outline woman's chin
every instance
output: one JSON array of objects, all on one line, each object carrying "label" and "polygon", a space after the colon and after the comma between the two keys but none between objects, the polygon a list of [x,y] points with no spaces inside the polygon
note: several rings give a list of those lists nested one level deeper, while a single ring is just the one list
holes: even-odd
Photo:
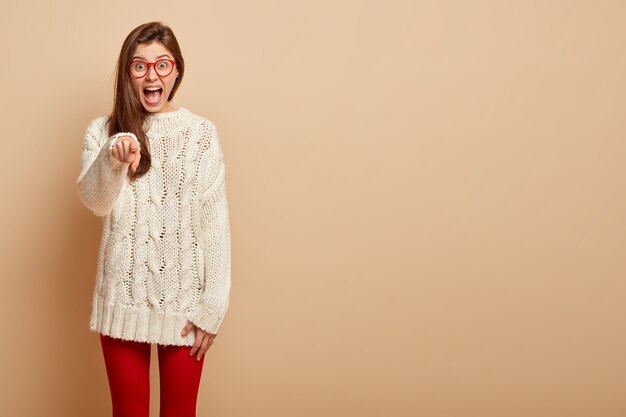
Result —
[{"label": "woman's chin", "polygon": [[171,110],[168,110],[170,106],[168,102],[164,100],[158,101],[160,102],[156,104],[147,102],[144,100],[142,100],[142,104],[146,112],[151,113],[156,113],[169,111]]}]

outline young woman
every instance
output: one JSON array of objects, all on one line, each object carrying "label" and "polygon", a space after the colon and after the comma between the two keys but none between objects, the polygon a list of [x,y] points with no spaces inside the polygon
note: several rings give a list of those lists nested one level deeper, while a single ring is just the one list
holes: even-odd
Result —
[{"label": "young woman", "polygon": [[90,329],[99,333],[112,399],[113,416],[149,417],[149,374],[151,343],[157,344],[161,390],[161,417],[195,417],[197,395],[205,353],[213,343],[228,308],[230,291],[230,235],[225,183],[225,165],[216,128],[212,122],[181,107],[175,108],[171,102],[183,78],[185,66],[178,43],[171,29],[157,21],[136,27],[125,39],[119,56],[112,115],[98,117],[89,124],[85,133],[81,171],[77,181],[78,194],[83,204],[104,220],[90,323]]}]

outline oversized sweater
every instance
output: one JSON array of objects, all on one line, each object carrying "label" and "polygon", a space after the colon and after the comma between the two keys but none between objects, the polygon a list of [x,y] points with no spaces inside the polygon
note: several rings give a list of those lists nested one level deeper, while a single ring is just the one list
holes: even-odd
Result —
[{"label": "oversized sweater", "polygon": [[152,165],[146,174],[134,180],[128,177],[129,165],[112,156],[112,148],[122,135],[129,135],[139,144],[135,135],[122,132],[109,137],[106,116],[98,117],[88,125],[84,138],[81,172],[77,180],[78,195],[83,204],[103,220],[103,225],[89,328],[93,331],[121,339],[171,345],[192,346],[196,337],[193,330],[183,337],[180,333],[188,320],[206,332],[217,333],[228,309],[231,281],[230,234],[225,182],[225,164],[216,128],[212,122],[181,107],[174,111],[149,115],[145,125]]}]

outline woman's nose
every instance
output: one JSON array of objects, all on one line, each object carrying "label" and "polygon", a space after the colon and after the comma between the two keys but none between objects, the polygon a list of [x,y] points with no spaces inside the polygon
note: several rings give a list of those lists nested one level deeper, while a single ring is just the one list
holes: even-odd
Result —
[{"label": "woman's nose", "polygon": [[151,80],[155,80],[159,77],[158,76],[154,67],[153,65],[149,66],[148,71],[146,75],[146,78]]}]

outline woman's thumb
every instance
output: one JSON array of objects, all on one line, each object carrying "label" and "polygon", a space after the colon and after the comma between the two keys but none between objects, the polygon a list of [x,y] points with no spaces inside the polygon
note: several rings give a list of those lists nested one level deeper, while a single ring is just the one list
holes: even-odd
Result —
[{"label": "woman's thumb", "polygon": [[182,336],[186,336],[189,331],[193,328],[193,324],[189,322],[188,322],[183,329],[181,333]]},{"label": "woman's thumb", "polygon": [[134,173],[136,171],[140,161],[141,157],[139,152],[136,152],[134,161],[132,162],[131,167],[131,171]]}]

